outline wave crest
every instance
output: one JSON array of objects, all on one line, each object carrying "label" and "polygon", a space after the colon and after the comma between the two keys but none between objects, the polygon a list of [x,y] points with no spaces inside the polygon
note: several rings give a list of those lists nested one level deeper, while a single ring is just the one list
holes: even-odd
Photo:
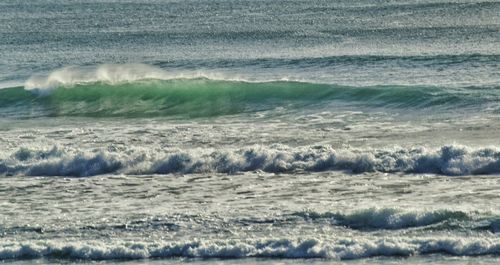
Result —
[{"label": "wave crest", "polygon": [[99,83],[116,84],[149,79],[167,79],[168,75],[164,70],[143,64],[104,64],[99,66],[83,67],[71,66],[55,70],[46,75],[35,75],[29,78],[25,83],[24,87],[28,90],[47,90],[54,89],[58,87],[64,87],[84,84]]},{"label": "wave crest", "polygon": [[235,77],[231,78],[215,72],[190,71],[180,72],[170,72],[154,66],[136,63],[137,64],[106,64],[87,66],[70,66],[57,69],[45,75],[42,74],[34,75],[27,80],[24,85],[25,89],[45,92],[61,87],[73,87],[77,85],[93,84],[98,83],[113,85],[129,83],[146,80],[162,80],[187,79],[198,79],[203,78],[213,80],[238,81],[250,81]]}]

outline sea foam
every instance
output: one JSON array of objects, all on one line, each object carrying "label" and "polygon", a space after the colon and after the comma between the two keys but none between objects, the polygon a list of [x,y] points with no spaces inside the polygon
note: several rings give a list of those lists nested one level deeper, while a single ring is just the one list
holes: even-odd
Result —
[{"label": "sea foam", "polygon": [[450,145],[434,148],[419,147],[409,148],[363,149],[335,148],[329,145],[296,147],[282,145],[252,146],[235,149],[161,149],[149,150],[134,148],[122,151],[115,151],[103,149],[89,150],[78,150],[56,147],[46,149],[32,148],[22,148],[12,153],[4,154],[0,161],[0,175],[56,176],[69,176],[80,177],[114,173],[133,174],[182,174],[205,173],[228,173],[260,171],[275,173],[291,173],[337,171],[344,171],[353,173],[372,172],[382,172],[429,173],[447,175],[471,175],[500,173],[500,151],[496,147],[486,148],[473,148],[464,146]]},{"label": "sea foam", "polygon": [[11,242],[1,242],[0,247],[0,260],[15,259],[40,258],[45,257],[63,259],[101,260],[124,259],[168,258],[177,257],[202,258],[229,258],[233,259],[251,257],[280,258],[302,258],[351,259],[357,259],[376,256],[408,256],[435,253],[463,256],[492,255],[500,254],[500,240],[474,237],[463,238],[459,237],[411,238],[388,237],[384,239],[368,238],[357,239],[339,238],[332,241],[327,241],[319,239],[275,239],[245,240],[213,240],[172,243],[166,242],[124,242],[120,241],[103,243],[98,241],[78,242],[51,241]]}]

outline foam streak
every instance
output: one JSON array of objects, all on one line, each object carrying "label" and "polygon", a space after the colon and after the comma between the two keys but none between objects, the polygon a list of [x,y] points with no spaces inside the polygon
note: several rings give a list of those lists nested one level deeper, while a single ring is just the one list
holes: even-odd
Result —
[{"label": "foam streak", "polygon": [[292,148],[284,145],[274,145],[270,146],[253,146],[237,149],[216,150],[212,149],[176,150],[150,150],[132,149],[125,152],[117,152],[104,150],[80,151],[55,147],[51,149],[38,149],[22,148],[0,160],[0,175],[57,176],[74,176],[78,177],[117,173],[134,174],[186,174],[214,172],[231,174],[237,172],[262,171],[273,173],[289,173],[335,171],[345,171],[354,173],[373,172],[429,173],[447,175],[463,175],[496,174],[500,173],[500,151],[496,148],[473,148],[453,145],[436,148],[417,147],[413,148],[369,149],[336,149],[330,146],[312,146]]}]

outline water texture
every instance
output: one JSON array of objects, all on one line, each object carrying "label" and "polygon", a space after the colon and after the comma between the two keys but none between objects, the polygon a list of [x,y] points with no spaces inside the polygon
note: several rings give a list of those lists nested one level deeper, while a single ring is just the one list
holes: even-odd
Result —
[{"label": "water texture", "polygon": [[130,264],[152,263],[239,264],[426,264],[498,264],[500,249],[500,133],[500,1],[356,1],[132,0],[79,1],[59,0],[35,1],[3,0],[0,5],[0,261],[15,264],[81,263]]}]

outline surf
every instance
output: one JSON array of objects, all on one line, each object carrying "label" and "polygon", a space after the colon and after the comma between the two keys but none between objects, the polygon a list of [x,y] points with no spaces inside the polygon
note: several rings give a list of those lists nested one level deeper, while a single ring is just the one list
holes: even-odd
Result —
[{"label": "surf", "polygon": [[316,258],[338,260],[350,260],[377,256],[394,257],[405,257],[437,253],[455,256],[499,255],[500,251],[500,240],[474,236],[452,236],[420,237],[414,238],[390,236],[380,239],[367,236],[361,238],[339,237],[335,239],[307,238],[302,239],[286,238],[272,239],[268,238],[258,239],[196,240],[180,242],[152,242],[117,240],[109,240],[105,243],[97,241],[86,241],[76,242],[57,240],[18,242],[1,242],[0,247],[0,259],[5,260],[52,258],[67,260],[126,260],[180,258],[200,258],[239,259],[252,257],[257,258],[306,259]]},{"label": "surf", "polygon": [[267,111],[279,108],[290,110],[331,109],[342,107],[395,109],[400,111],[438,108],[442,110],[470,107],[479,109],[486,104],[494,104],[498,98],[498,89],[458,88],[447,88],[431,86],[414,86],[396,85],[374,86],[352,86],[332,84],[313,83],[295,80],[279,79],[258,81],[204,73],[171,73],[159,68],[140,64],[136,65],[105,65],[89,67],[70,67],[56,70],[46,75],[36,75],[26,81],[24,87],[20,86],[0,89],[0,112],[5,117],[19,117],[26,118],[54,116],[111,117],[178,117],[182,118],[213,117]]},{"label": "surf", "polygon": [[478,148],[456,145],[450,145],[433,148],[418,146],[410,148],[361,149],[335,148],[329,145],[294,147],[283,145],[260,146],[256,145],[233,149],[185,149],[181,150],[159,149],[152,151],[139,148],[132,148],[118,152],[101,149],[83,151],[55,146],[51,148],[35,148],[23,147],[11,153],[4,153],[0,159],[0,176],[24,175],[29,176],[61,176],[84,177],[111,174],[144,175],[193,174],[213,173],[230,174],[245,172],[264,172],[280,174],[297,174],[338,171],[356,174],[367,172],[398,173],[423,173],[452,176],[496,174],[500,173],[500,150],[496,147]]}]

